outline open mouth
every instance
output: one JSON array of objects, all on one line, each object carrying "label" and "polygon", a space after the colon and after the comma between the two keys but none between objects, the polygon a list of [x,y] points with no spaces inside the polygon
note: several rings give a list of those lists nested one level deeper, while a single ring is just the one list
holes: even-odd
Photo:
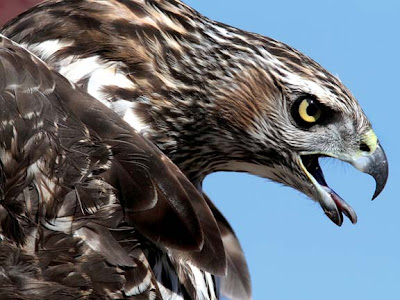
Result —
[{"label": "open mouth", "polygon": [[301,164],[304,171],[314,185],[318,192],[319,196],[319,202],[325,213],[333,222],[339,226],[343,223],[343,214],[348,217],[354,225],[357,221],[357,216],[355,212],[350,205],[345,202],[337,193],[328,186],[326,182],[321,168],[319,164],[319,157],[322,157],[326,155],[311,154],[309,155],[301,155],[300,158]]}]

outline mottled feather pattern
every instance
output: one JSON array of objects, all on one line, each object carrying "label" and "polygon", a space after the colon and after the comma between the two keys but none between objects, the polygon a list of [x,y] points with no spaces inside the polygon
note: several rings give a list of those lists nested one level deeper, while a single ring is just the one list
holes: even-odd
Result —
[{"label": "mottled feather pattern", "polygon": [[[128,254],[122,250],[118,242],[112,238],[110,230],[116,230],[123,222],[123,213],[114,194],[116,190],[95,173],[105,172],[98,167],[104,167],[104,161],[111,160],[111,153],[104,142],[71,114],[57,99],[63,95],[56,89],[56,80],[44,64],[3,37],[0,52],[0,64],[4,69],[2,76],[16,81],[6,85],[1,92],[2,100],[6,102],[2,111],[5,115],[4,120],[13,119],[13,125],[8,124],[1,129],[4,158],[2,163],[5,180],[2,188],[3,196],[1,200],[3,245],[7,254],[15,250],[15,245],[23,248],[17,250],[23,255],[20,259],[30,269],[23,275],[10,267],[21,264],[18,259],[9,262],[10,271],[4,274],[10,286],[2,285],[0,295],[4,296],[12,290],[22,299],[34,297],[34,299],[54,299],[58,297],[77,299],[124,297],[123,289],[130,284],[126,275],[136,265]],[[21,107],[18,86],[29,88],[30,102],[24,101]],[[131,228],[124,230],[130,237],[134,236]],[[18,65],[17,57],[24,60],[24,64]],[[47,280],[55,281],[60,284],[50,284]],[[84,238],[78,235],[82,232],[86,232]],[[157,290],[154,286],[152,291],[156,295]],[[20,280],[20,275],[26,279]]]},{"label": "mottled feather pattern", "polygon": [[[253,149],[240,146],[260,142],[255,148],[255,152],[272,151],[278,147],[276,136],[284,136],[286,141],[294,141],[291,128],[286,125],[291,118],[286,109],[279,109],[297,98],[299,93],[316,93],[319,100],[328,106],[335,102],[333,109],[349,114],[356,114],[351,118],[359,120],[355,125],[362,130],[369,124],[358,104],[342,83],[311,59],[294,49],[276,40],[228,26],[208,19],[179,1],[95,1],[82,0],[78,1],[49,1],[32,10],[6,25],[3,33],[29,48],[62,74],[81,86],[92,95],[116,111],[138,131],[144,128],[143,134],[158,145],[180,168],[195,185],[199,185],[207,174],[220,170],[227,170],[226,161],[245,161],[262,159],[262,155],[254,155]],[[120,103],[125,101],[134,103],[121,110]],[[37,18],[41,20],[41,28],[35,26]],[[303,141],[290,147],[304,147]],[[265,123],[266,117],[273,123]]]},{"label": "mottled feather pattern", "polygon": [[[200,185],[204,176],[213,171],[223,168],[226,160],[247,160],[253,157],[253,151],[249,152],[245,145],[250,144],[261,153],[266,153],[265,144],[254,145],[253,132],[262,127],[256,122],[265,116],[259,114],[261,104],[263,108],[269,107],[258,100],[266,98],[259,86],[263,86],[274,76],[264,71],[263,65],[271,55],[264,49],[281,43],[257,36],[208,20],[180,2],[174,1],[151,1],[146,4],[136,1],[120,1],[96,2],[96,7],[89,1],[68,1],[46,3],[8,24],[3,32],[33,51],[55,69],[72,80],[109,107],[116,110],[131,125],[159,146],[184,172],[193,183]],[[247,267],[239,244],[232,229],[214,206],[214,215],[226,234],[232,238],[225,246],[228,260],[228,277],[222,279],[222,292],[232,298],[245,299],[251,294]],[[176,264],[179,278],[188,290],[195,294],[194,277],[189,266],[178,264],[194,252],[178,252],[174,249],[173,256],[179,257]],[[203,263],[210,270],[220,274],[225,260],[222,256],[217,264]],[[33,25],[39,17],[43,24],[40,31]],[[126,117],[131,109],[136,116],[133,120]],[[122,105],[125,101],[134,101],[135,105]],[[298,53],[300,61],[307,58]],[[204,253],[200,252],[197,256],[204,259]],[[254,65],[247,71],[249,61]],[[248,77],[243,76],[243,71],[250,73]],[[260,78],[258,82],[252,82],[252,78]],[[210,99],[209,95],[214,95],[215,99]],[[232,119],[239,123],[233,125]]]},{"label": "mottled feather pattern", "polygon": [[[155,299],[170,298],[169,294],[182,297],[189,294],[179,282],[172,260],[182,260],[220,274],[225,273],[224,249],[217,224],[206,202],[174,164],[149,142],[143,139],[114,113],[56,73],[49,70],[43,63],[20,47],[2,37],[0,52],[0,78],[7,78],[0,93],[4,108],[2,112],[5,122],[1,127],[2,197],[0,203],[0,215],[3,255],[3,284],[0,288],[0,297],[20,299],[110,299]],[[163,286],[164,275],[155,276],[153,269],[161,261],[172,266],[169,275],[177,284]],[[26,87],[30,102],[18,97],[19,86]],[[7,254],[16,251],[22,254],[15,259],[5,260]],[[199,256],[193,250],[201,250],[204,256]],[[25,60],[20,66],[16,57]],[[211,293],[215,293],[213,284]]]},{"label": "mottled feather pattern", "polygon": [[[279,41],[232,27],[206,18],[178,0],[49,0],[31,9],[5,25],[1,32],[42,59],[52,71],[25,52],[7,50],[0,68],[0,86],[5,92],[2,101],[12,102],[5,115],[0,115],[3,146],[0,151],[3,172],[0,181],[18,201],[4,199],[2,225],[8,225],[4,235],[16,245],[30,245],[29,254],[35,262],[45,244],[37,242],[48,236],[52,242],[70,243],[78,258],[68,256],[62,248],[63,268],[51,269],[53,262],[36,270],[54,270],[51,276],[60,272],[58,283],[68,286],[66,262],[73,262],[80,271],[79,288],[74,289],[85,297],[102,289],[85,269],[86,257],[113,279],[106,288],[108,297],[183,299],[215,299],[222,295],[234,299],[251,299],[250,279],[243,252],[231,226],[202,191],[202,182],[206,175],[216,171],[248,172],[298,189],[315,200],[316,190],[301,165],[303,154],[340,154],[345,162],[359,154],[363,135],[371,130],[371,125],[357,102],[341,81],[304,54]],[[330,120],[306,129],[296,123],[291,109],[301,97],[315,100],[330,113]],[[17,61],[26,59],[25,72],[17,70]],[[16,81],[29,88],[21,90],[15,86]],[[39,68],[41,76],[31,76]],[[58,103],[50,101],[55,93]],[[342,215],[333,202],[336,214]],[[38,272],[34,280],[42,280]],[[21,145],[30,151],[21,152]]]}]

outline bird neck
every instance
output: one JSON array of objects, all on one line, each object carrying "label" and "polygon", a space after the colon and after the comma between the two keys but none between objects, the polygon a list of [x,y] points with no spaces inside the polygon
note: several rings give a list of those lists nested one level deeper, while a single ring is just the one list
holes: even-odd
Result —
[{"label": "bird neck", "polygon": [[[257,120],[266,117],[260,114],[267,105],[266,99],[276,92],[274,86],[266,87],[271,80],[265,72],[265,59],[256,55],[260,51],[254,44],[256,40],[261,45],[261,41],[251,34],[214,22],[202,17],[197,20],[196,27],[183,26],[193,31],[173,36],[164,35],[160,42],[161,51],[151,51],[157,64],[147,62],[150,67],[143,69],[141,75],[146,79],[139,97],[135,98],[133,113],[140,124],[136,129],[153,142],[171,159],[197,187],[201,187],[203,179],[209,174],[218,171],[242,171],[232,167],[232,163],[245,161],[254,156],[254,149],[268,153],[268,147],[254,140],[251,129]],[[131,75],[134,82],[141,80]]]},{"label": "bird neck", "polygon": [[147,110],[142,108],[146,105],[139,105],[136,107],[143,107],[138,111],[133,112],[147,121],[140,133],[158,146],[183,172],[192,183],[200,189],[204,178],[209,174],[224,169],[224,165],[229,161],[230,152],[228,146],[229,133],[223,134],[218,124],[219,121],[210,116],[211,107],[209,112],[204,111],[204,107],[198,103],[193,103],[189,105],[184,102],[177,105],[170,105],[174,100],[169,99],[169,101],[162,101],[163,107],[160,107],[160,103],[147,106]]}]

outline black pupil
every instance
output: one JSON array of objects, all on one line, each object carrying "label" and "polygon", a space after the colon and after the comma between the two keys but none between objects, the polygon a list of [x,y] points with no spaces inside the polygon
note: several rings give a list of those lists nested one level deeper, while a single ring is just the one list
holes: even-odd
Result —
[{"label": "black pupil", "polygon": [[312,100],[308,100],[308,104],[309,104],[306,110],[307,114],[310,116],[314,116],[318,113],[319,109],[316,103]]}]

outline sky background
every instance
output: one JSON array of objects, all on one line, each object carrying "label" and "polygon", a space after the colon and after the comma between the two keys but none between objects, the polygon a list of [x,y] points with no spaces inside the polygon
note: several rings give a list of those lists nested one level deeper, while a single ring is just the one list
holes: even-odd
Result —
[{"label": "sky background", "polygon": [[[320,206],[296,191],[250,175],[233,173],[215,173],[206,179],[204,187],[206,191],[231,223],[240,240],[248,260],[253,286],[254,299],[305,299],[310,300],[365,299],[400,299],[400,245],[399,240],[400,218],[400,203],[396,187],[400,182],[399,134],[400,42],[400,1],[330,0],[321,1],[301,0],[284,1],[262,0],[245,1],[233,0],[188,0],[187,3],[208,17],[243,29],[272,37],[291,45],[314,59],[334,74],[338,75],[356,97],[369,117],[389,159],[390,167],[389,181],[385,190],[374,202],[370,201],[375,187],[373,179],[343,163],[332,160],[323,160],[322,165],[327,181],[358,213],[358,224],[353,225],[346,219],[342,227],[337,227],[323,213]],[[17,11],[10,4],[27,3],[32,0],[0,0],[0,23]]]}]

